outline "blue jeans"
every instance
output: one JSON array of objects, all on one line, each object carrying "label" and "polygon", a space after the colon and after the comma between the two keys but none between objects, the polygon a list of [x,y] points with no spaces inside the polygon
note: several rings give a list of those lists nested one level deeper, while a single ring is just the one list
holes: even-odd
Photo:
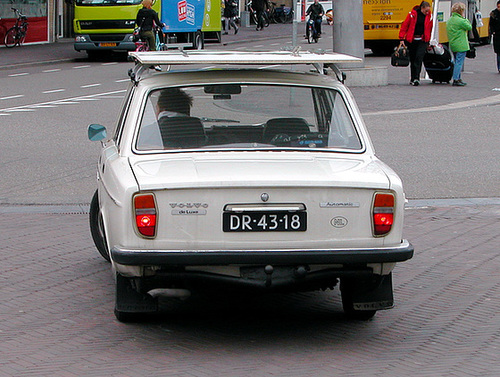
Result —
[{"label": "blue jeans", "polygon": [[499,71],[500,73],[500,53],[498,54],[496,54],[497,60],[497,68]]},{"label": "blue jeans", "polygon": [[455,62],[453,73],[453,80],[456,81],[461,79],[461,73],[465,59],[466,55],[466,52],[454,52]]}]

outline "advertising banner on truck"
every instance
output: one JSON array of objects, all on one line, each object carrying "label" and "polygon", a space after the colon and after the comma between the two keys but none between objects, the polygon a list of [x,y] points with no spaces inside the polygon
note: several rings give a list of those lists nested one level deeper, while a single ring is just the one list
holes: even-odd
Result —
[{"label": "advertising banner on truck", "polygon": [[202,31],[216,31],[221,29],[220,3],[212,0],[163,0],[161,4],[161,21],[167,25],[165,30],[168,33]]}]

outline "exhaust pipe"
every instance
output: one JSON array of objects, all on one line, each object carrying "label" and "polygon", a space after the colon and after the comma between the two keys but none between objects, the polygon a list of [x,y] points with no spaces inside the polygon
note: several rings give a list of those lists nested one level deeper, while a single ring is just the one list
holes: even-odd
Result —
[{"label": "exhaust pipe", "polygon": [[158,296],[164,297],[175,298],[186,299],[190,297],[192,292],[186,289],[170,288],[157,288],[149,291],[148,290],[148,294],[155,298],[160,297]]}]

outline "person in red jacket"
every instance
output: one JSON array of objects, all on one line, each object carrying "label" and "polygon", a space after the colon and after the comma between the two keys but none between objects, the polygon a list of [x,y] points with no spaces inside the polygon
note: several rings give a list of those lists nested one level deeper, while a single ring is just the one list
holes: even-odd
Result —
[{"label": "person in red jacket", "polygon": [[405,46],[405,41],[408,45],[410,62],[410,85],[417,86],[420,84],[419,80],[423,59],[428,45],[430,41],[433,23],[430,4],[426,1],[422,1],[420,5],[415,6],[402,23],[399,34],[400,43],[399,47]]}]

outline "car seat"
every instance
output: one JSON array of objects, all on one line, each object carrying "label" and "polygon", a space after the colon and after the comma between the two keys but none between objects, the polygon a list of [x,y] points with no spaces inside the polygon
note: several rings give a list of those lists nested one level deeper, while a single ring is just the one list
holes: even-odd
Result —
[{"label": "car seat", "polygon": [[207,140],[206,134],[202,123],[200,119],[195,117],[181,116],[176,116],[172,117],[161,117],[158,122],[163,144],[165,148],[188,148],[199,147],[205,145]]}]

